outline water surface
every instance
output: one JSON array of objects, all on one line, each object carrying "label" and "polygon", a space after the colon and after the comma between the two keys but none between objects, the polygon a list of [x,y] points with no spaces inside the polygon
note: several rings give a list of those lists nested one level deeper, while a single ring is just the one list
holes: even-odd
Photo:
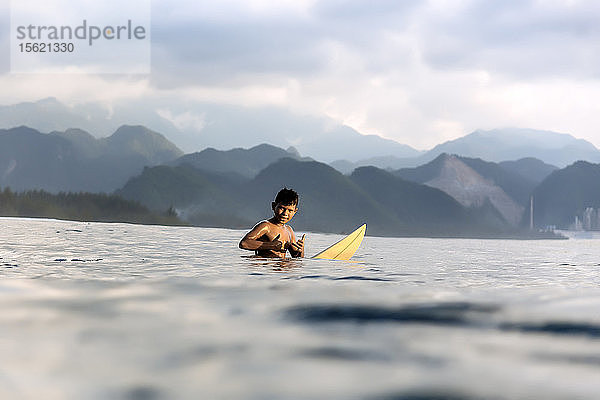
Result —
[{"label": "water surface", "polygon": [[[0,218],[0,398],[13,399],[323,399],[596,399],[600,388],[600,240],[536,241],[394,238],[367,237],[352,262],[313,260],[267,260],[254,258],[236,247],[243,231],[200,228],[148,226]],[[340,236],[307,233],[307,254],[314,254],[338,240]]]}]

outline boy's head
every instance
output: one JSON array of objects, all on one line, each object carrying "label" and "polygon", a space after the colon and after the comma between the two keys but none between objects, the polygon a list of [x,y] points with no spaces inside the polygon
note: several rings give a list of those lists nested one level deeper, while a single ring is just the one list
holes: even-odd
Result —
[{"label": "boy's head", "polygon": [[278,192],[274,201],[275,204],[288,205],[292,205],[297,206],[299,198],[297,192],[291,189],[285,187]]},{"label": "boy's head", "polygon": [[284,224],[293,218],[293,217],[297,211],[298,199],[298,195],[295,191],[291,189],[283,188],[277,193],[275,200],[272,204],[272,208],[274,213],[274,217],[278,222]]}]

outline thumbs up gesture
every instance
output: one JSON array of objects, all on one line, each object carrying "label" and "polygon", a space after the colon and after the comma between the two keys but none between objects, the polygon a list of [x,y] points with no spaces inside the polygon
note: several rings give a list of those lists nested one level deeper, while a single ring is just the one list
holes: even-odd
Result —
[{"label": "thumbs up gesture", "polygon": [[304,233],[301,239],[300,238],[297,242],[293,242],[289,243],[290,251],[296,253],[292,255],[294,256],[298,256],[303,257],[304,253],[304,240],[306,235]]},{"label": "thumbs up gesture", "polygon": [[276,234],[278,235],[270,242],[269,242],[271,246],[271,249],[275,251],[279,251],[280,252],[285,251],[285,244],[281,241],[279,240],[280,236],[280,234]]}]

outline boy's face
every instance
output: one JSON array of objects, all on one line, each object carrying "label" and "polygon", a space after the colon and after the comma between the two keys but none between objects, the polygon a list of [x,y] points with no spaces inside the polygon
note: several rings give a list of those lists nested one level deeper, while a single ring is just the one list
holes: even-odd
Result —
[{"label": "boy's face", "polygon": [[288,204],[286,205],[279,203],[272,202],[272,207],[274,214],[274,216],[278,222],[284,224],[290,221],[298,210],[297,204]]}]

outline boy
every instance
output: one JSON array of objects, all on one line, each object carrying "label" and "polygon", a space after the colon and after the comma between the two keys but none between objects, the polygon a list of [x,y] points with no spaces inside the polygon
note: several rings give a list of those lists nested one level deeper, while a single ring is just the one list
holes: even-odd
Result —
[{"label": "boy", "polygon": [[292,257],[304,257],[304,234],[298,242],[291,227],[285,224],[293,218],[298,209],[298,195],[294,190],[283,188],[278,193],[272,205],[274,216],[268,220],[261,221],[249,232],[240,240],[239,247],[243,249],[255,251],[256,255],[264,257],[278,257],[285,258],[286,251],[289,251]]}]

